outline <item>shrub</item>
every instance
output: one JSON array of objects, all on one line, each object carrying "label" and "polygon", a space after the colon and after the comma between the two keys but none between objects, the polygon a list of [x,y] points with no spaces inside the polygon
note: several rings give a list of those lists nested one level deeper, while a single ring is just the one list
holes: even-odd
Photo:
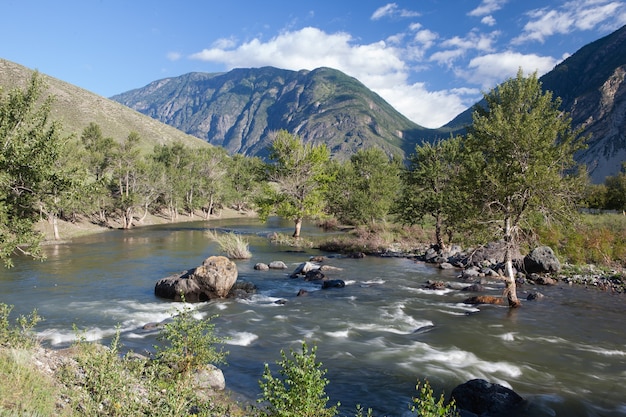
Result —
[{"label": "shrub", "polygon": [[0,303],[0,346],[20,348],[34,347],[37,342],[32,330],[42,319],[35,310],[27,316],[20,316],[15,319],[15,326],[11,324],[9,317],[14,306]]},{"label": "shrub", "polygon": [[213,231],[208,231],[207,234],[212,240],[216,241],[226,256],[231,259],[248,259],[252,257],[249,247],[248,241],[242,236],[233,232],[220,234]]},{"label": "shrub", "polygon": [[281,360],[276,362],[280,367],[279,373],[280,377],[273,376],[268,364],[265,364],[265,368],[260,386],[262,390],[262,398],[257,401],[264,406],[259,411],[258,416],[263,417],[332,417],[336,415],[338,406],[326,407],[329,399],[325,392],[325,388],[329,381],[324,376],[327,371],[321,368],[322,364],[316,362],[316,346],[309,352],[306,343],[302,343],[302,353],[291,351],[292,359],[288,358],[285,352],[281,350]]},{"label": "shrub", "polygon": [[438,400],[434,396],[432,388],[427,380],[423,383],[418,382],[416,389],[419,393],[418,397],[413,398],[413,404],[409,406],[410,410],[419,417],[457,417],[459,414],[456,409],[453,399],[449,404],[445,405],[445,399],[442,393]]},{"label": "shrub", "polygon": [[157,339],[164,342],[164,346],[155,346],[158,360],[172,369],[177,373],[187,374],[207,364],[215,364],[224,363],[227,352],[216,348],[217,344],[223,343],[223,340],[215,335],[214,325],[211,321],[215,316],[202,320],[195,319],[191,307],[185,306],[181,312],[174,317],[172,321],[166,324]]}]

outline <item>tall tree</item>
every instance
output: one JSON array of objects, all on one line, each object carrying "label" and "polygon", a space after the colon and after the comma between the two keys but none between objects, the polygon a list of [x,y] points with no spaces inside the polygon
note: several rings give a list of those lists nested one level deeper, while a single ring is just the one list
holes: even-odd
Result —
[{"label": "tall tree", "polygon": [[466,194],[463,190],[461,182],[463,166],[463,160],[469,156],[463,150],[461,137],[457,137],[432,143],[426,142],[416,146],[415,151],[409,158],[409,164],[403,175],[403,190],[394,210],[401,222],[412,225],[421,222],[425,216],[432,216],[435,222],[435,236],[436,244],[441,251],[447,247],[445,236],[451,241],[453,233],[459,229],[459,225],[464,222],[469,210]]},{"label": "tall tree", "polygon": [[126,139],[120,143],[116,144],[115,148],[112,154],[113,174],[111,184],[116,204],[121,214],[124,229],[130,229],[133,225],[135,212],[138,206],[143,204],[138,191],[140,176],[145,174],[145,165],[142,160],[138,146],[140,139],[138,132],[130,132]]},{"label": "tall tree", "polygon": [[51,183],[58,185],[59,192],[64,185],[57,178],[61,145],[68,139],[61,137],[61,124],[56,121],[51,121],[50,114],[53,96],[45,96],[45,84],[39,73],[35,71],[25,89],[17,88],[0,97],[0,258],[8,268],[12,266],[11,255],[17,251],[30,254],[35,257],[41,257],[40,247],[41,235],[34,231],[33,227],[39,216],[39,204]]},{"label": "tall tree", "polygon": [[400,163],[397,159],[388,157],[380,148],[360,149],[356,154],[351,156],[350,161],[338,166],[336,176],[341,182],[328,189],[328,198],[330,202],[330,211],[338,217],[340,221],[350,224],[371,224],[381,220],[385,220],[400,189]]},{"label": "tall tree", "polygon": [[626,214],[626,161],[622,165],[621,171],[615,175],[607,177],[604,184],[606,189],[606,208],[613,210],[619,210]]},{"label": "tall tree", "polygon": [[551,91],[544,92],[535,74],[525,78],[520,68],[516,78],[509,79],[485,95],[486,108],[478,107],[473,114],[473,123],[467,137],[466,145],[469,152],[475,152],[481,157],[469,164],[466,178],[473,181],[472,194],[481,210],[478,219],[482,225],[491,229],[496,236],[505,242],[506,294],[510,306],[514,307],[520,304],[516,294],[515,280],[512,263],[513,250],[519,243],[520,232],[526,220],[533,214],[539,214],[551,219],[567,218],[576,214],[577,202],[581,195],[584,182],[574,160],[574,153],[584,147],[585,139],[579,136],[580,131],[572,131],[570,116],[559,109],[561,102],[559,98],[553,99]]},{"label": "tall tree", "polygon": [[324,205],[323,193],[330,179],[327,173],[326,166],[330,159],[330,152],[324,143],[320,145],[306,144],[297,136],[293,135],[282,129],[277,134],[270,148],[270,163],[267,170],[268,179],[271,184],[258,202],[260,218],[266,218],[272,213],[293,220],[295,227],[293,237],[299,238],[301,234],[301,227],[304,219],[323,215]]}]

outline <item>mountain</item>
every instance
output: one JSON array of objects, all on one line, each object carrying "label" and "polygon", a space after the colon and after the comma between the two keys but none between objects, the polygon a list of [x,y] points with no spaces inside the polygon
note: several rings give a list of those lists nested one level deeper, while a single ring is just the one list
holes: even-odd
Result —
[{"label": "mountain", "polygon": [[426,137],[433,137],[440,132],[419,126],[402,115],[384,100],[357,80],[337,70],[326,68],[296,71],[264,67],[262,68],[235,69],[225,73],[193,73],[155,81],[144,87],[111,97],[111,99],[213,144],[222,146],[232,153],[239,153],[249,156],[265,156],[274,132],[283,129],[300,136],[305,142],[326,143],[335,158],[344,159],[362,147],[378,146],[391,155],[405,156],[413,152],[417,142]]},{"label": "mountain", "polygon": [[[142,139],[142,148],[152,150],[155,144],[167,144],[177,142],[181,142],[191,147],[208,146],[206,142],[153,119],[118,103],[44,74],[39,74],[44,78],[47,88],[44,94],[56,97],[51,112],[54,119],[62,122],[65,135],[74,133],[79,137],[83,130],[92,122],[97,123],[101,128],[104,135],[120,141],[126,138],[131,131],[136,131]],[[0,88],[5,93],[17,87],[24,88],[32,76],[33,70],[9,61],[0,59]]]},{"label": "mountain", "polygon": [[[562,101],[561,108],[571,114],[573,128],[583,127],[583,136],[591,135],[588,144],[588,148],[577,155],[577,160],[587,165],[592,181],[596,183],[602,183],[607,176],[617,174],[626,160],[626,25],[611,34],[585,46],[569,57],[539,79],[545,91],[552,91],[554,97],[560,97]],[[444,127],[455,131],[471,123],[472,109],[467,109]]]}]

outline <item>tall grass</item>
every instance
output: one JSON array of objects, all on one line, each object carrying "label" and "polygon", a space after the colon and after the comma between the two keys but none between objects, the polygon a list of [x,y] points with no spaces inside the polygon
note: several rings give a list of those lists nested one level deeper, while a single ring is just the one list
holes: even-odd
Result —
[{"label": "tall grass", "polygon": [[219,233],[210,229],[206,234],[212,240],[216,241],[220,247],[221,251],[225,254],[225,256],[231,259],[248,259],[252,257],[252,255],[249,249],[249,242],[242,235],[231,232],[227,233]]}]

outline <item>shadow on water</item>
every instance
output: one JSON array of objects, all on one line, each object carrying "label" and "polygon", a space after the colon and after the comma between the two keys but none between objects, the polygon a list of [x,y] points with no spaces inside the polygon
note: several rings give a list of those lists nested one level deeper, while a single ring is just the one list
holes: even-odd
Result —
[{"label": "shadow on water", "polygon": [[[330,278],[346,281],[346,287],[321,290],[319,285],[288,277],[298,264],[321,252],[311,248],[298,252],[270,244],[266,236],[276,232],[291,234],[292,224],[275,219],[261,225],[254,218],[164,225],[125,231],[116,230],[75,240],[68,244],[45,246],[46,262],[19,258],[14,269],[0,271],[0,302],[15,305],[15,314],[27,314],[35,308],[46,320],[37,328],[46,346],[65,347],[76,337],[72,328],[75,323],[88,339],[107,342],[119,326],[125,347],[138,351],[151,349],[156,342],[154,330],[143,330],[143,325],[168,319],[182,305],[155,298],[153,291],[156,280],[198,265],[208,256],[219,254],[219,248],[205,236],[208,228],[244,234],[249,240],[253,258],[236,262],[240,278],[254,282],[260,290],[251,299],[214,301],[194,306],[205,316],[219,315],[215,322],[220,335],[227,338],[228,364],[224,369],[228,387],[246,400],[254,401],[259,393],[258,383],[265,363],[272,364],[280,358],[280,350],[299,349],[302,341],[318,346],[318,359],[328,371],[328,392],[333,402],[341,401],[343,414],[353,415],[356,403],[374,409],[375,415],[399,416],[410,415],[408,408],[418,379],[428,379],[436,391],[449,393],[457,385],[477,377],[509,386],[529,401],[524,416],[626,416],[625,388],[626,374],[626,337],[622,331],[626,309],[623,297],[589,289],[559,285],[539,288],[546,298],[536,302],[526,302],[518,311],[496,306],[474,307],[461,303],[469,294],[452,289],[430,290],[423,286],[427,280],[457,281],[456,271],[445,271],[407,259],[367,257],[363,259],[327,258],[325,262],[340,269],[326,273]],[[258,262],[268,263],[277,259],[286,263],[289,270],[256,271],[253,266]],[[486,284],[488,294],[497,295],[503,290],[499,282]],[[323,234],[309,224],[304,234]],[[309,292],[306,297],[295,296],[301,288]],[[535,288],[521,288],[520,297]]]}]

